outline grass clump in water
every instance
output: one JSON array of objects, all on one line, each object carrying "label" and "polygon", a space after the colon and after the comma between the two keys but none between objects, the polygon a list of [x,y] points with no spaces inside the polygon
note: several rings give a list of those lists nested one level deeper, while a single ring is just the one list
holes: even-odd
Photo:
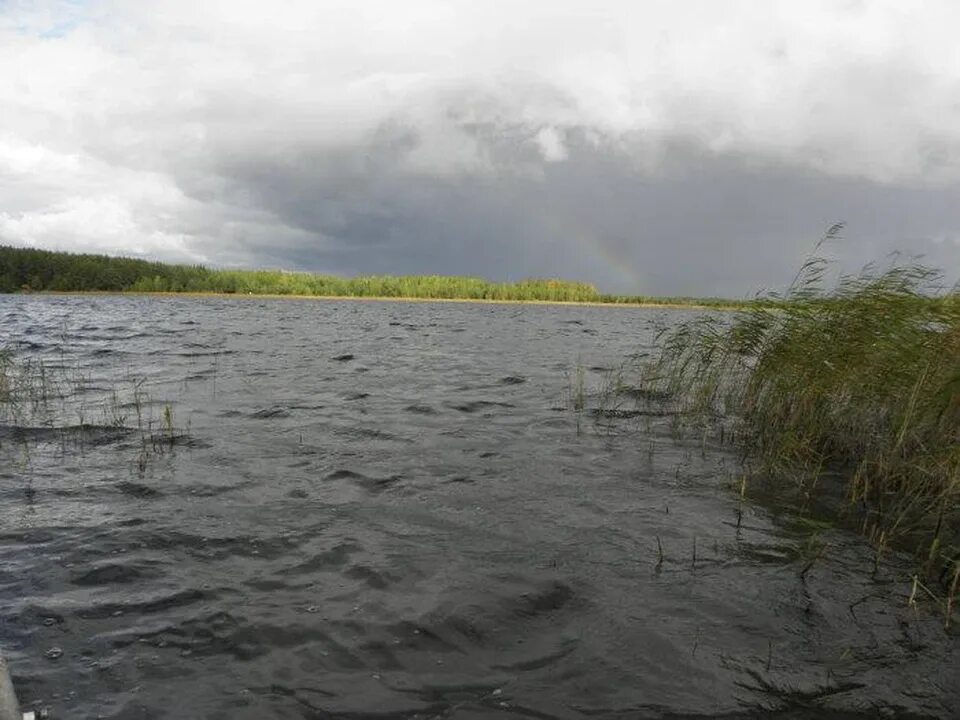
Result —
[{"label": "grass clump in water", "polygon": [[[647,384],[672,393],[687,424],[720,424],[741,448],[748,463],[770,478],[795,480],[808,496],[825,489],[827,478],[843,477],[849,506],[865,531],[881,549],[895,539],[909,541],[929,568],[952,580],[960,555],[956,544],[960,517],[960,299],[955,288],[944,290],[941,273],[915,262],[895,262],[885,269],[869,266],[856,276],[842,276],[832,289],[825,286],[830,263],[819,255],[820,244],[779,303],[754,305],[728,316],[708,315],[689,320],[663,334],[660,356],[646,369]],[[837,238],[842,226],[832,226],[825,240]]]},{"label": "grass clump in water", "polygon": [[39,358],[19,353],[8,347],[0,347],[0,449],[4,439],[14,440],[27,451],[29,443],[57,439],[62,450],[75,447],[82,451],[88,442],[99,446],[112,441],[129,447],[131,439],[139,438],[137,466],[142,475],[151,458],[166,453],[180,443],[189,443],[188,431],[175,423],[173,405],[168,402],[162,404],[159,419],[154,415],[158,406],[144,389],[145,379],[128,378],[129,387],[123,387],[120,381],[108,380],[109,390],[93,389],[79,366],[72,368],[66,365],[62,355],[59,362],[50,364]]},{"label": "grass clump in water", "polygon": [[21,422],[28,418],[39,416],[45,412],[52,402],[63,397],[61,382],[42,360],[17,357],[9,347],[0,347],[0,422],[12,421]]}]

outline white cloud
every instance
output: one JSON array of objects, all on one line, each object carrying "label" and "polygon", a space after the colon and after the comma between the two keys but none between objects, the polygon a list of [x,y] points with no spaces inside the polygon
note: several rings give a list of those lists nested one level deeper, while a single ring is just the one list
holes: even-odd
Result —
[{"label": "white cloud", "polygon": [[[543,127],[585,126],[613,136],[634,132],[679,133],[701,139],[707,147],[764,153],[799,163],[811,161],[820,169],[890,180],[929,174],[931,145],[947,154],[932,169],[936,177],[960,175],[960,110],[955,99],[960,88],[960,65],[949,28],[960,25],[960,8],[951,2],[756,2],[701,0],[674,3],[531,0],[511,6],[450,0],[261,3],[167,0],[163,3],[112,2],[87,5],[97,19],[53,40],[6,29],[1,55],[12,81],[2,84],[3,128],[64,143],[87,143],[120,161],[158,163],[169,153],[190,158],[214,148],[254,143],[271,147],[361,143],[385,120],[413,114],[426,130],[442,135],[463,121],[443,100],[469,101],[471,94],[485,97],[486,105],[469,107],[475,121]],[[59,2],[48,12],[66,12]]]},{"label": "white cloud", "polygon": [[543,127],[536,135],[536,141],[544,160],[551,162],[558,162],[568,158],[568,152],[561,134],[555,127]]},{"label": "white cloud", "polygon": [[[138,224],[131,211],[130,204],[119,197],[86,198],[74,197],[44,211],[25,212],[17,216],[7,213],[0,213],[0,237],[14,237],[27,246],[52,247],[67,247],[73,250],[92,250],[138,254],[181,254],[192,255],[185,242],[187,237],[160,231],[146,231]],[[207,258],[196,257],[200,262]]]}]

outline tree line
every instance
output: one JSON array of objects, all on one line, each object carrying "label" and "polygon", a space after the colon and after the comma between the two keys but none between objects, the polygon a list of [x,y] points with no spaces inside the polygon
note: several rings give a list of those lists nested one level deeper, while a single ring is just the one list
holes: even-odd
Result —
[{"label": "tree line", "polygon": [[219,270],[197,265],[178,265],[128,258],[0,246],[0,292],[9,293],[39,291],[177,292],[327,296],[435,298],[443,299],[585,301],[600,301],[602,297],[594,285],[586,283],[554,279],[532,279],[513,282],[494,282],[474,277],[428,275],[420,276],[364,276],[345,278],[330,275],[272,270]]}]

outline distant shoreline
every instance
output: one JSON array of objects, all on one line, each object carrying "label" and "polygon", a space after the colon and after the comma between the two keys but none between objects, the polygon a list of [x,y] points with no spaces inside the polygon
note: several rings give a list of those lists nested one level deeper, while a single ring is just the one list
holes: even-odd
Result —
[{"label": "distant shoreline", "polygon": [[399,302],[418,303],[460,303],[506,305],[578,306],[589,307],[649,309],[653,308],[728,311],[741,309],[749,305],[749,301],[726,304],[707,304],[645,301],[637,302],[613,302],[558,300],[526,300],[467,298],[446,298],[379,296],[335,295],[228,293],[188,291],[178,292],[117,291],[57,291],[43,290],[26,293],[12,293],[18,295],[54,296],[126,296],[167,298],[180,297],[203,298],[294,300]]},{"label": "distant shoreline", "polygon": [[598,306],[621,305],[625,307],[713,309],[726,310],[751,306],[754,301],[704,297],[631,295],[602,293],[591,283],[553,278],[530,278],[513,281],[491,281],[481,277],[430,275],[365,275],[345,277],[307,272],[288,272],[280,270],[232,270],[169,264],[138,259],[0,246],[0,292],[17,293],[21,292],[71,294],[137,294],[145,296],[244,297],[310,299],[339,299],[399,302],[468,302],[492,304]]}]

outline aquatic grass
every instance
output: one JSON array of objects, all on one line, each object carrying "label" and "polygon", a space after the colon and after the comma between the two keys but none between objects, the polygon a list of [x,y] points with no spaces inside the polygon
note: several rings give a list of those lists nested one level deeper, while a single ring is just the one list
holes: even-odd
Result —
[{"label": "aquatic grass", "polygon": [[6,348],[0,348],[0,407],[10,402],[12,397],[12,386],[10,374],[12,366],[12,353]]},{"label": "aquatic grass", "polygon": [[10,347],[0,348],[0,419],[16,421],[28,415],[37,418],[48,411],[52,402],[63,397],[63,389],[61,380],[49,365],[40,358],[18,358]]},{"label": "aquatic grass", "polygon": [[116,440],[128,437],[136,438],[138,454],[136,464],[142,475],[151,458],[169,452],[178,444],[188,439],[187,431],[175,422],[173,405],[168,402],[163,404],[158,418],[154,414],[154,402],[146,391],[144,378],[128,378],[126,383],[117,382],[91,399],[86,397],[87,380],[79,367],[71,368],[63,362],[50,364],[41,359],[22,355],[8,347],[0,349],[0,423],[6,423],[11,436],[29,453],[28,443],[41,429],[54,432],[60,439],[63,451],[72,445],[83,452],[89,440],[102,436],[105,430],[115,431],[109,435]]},{"label": "aquatic grass", "polygon": [[[660,354],[643,369],[643,386],[671,397],[685,428],[717,428],[738,446],[752,472],[777,481],[787,481],[809,499],[833,492],[833,478],[843,478],[846,502],[842,510],[878,545],[878,554],[893,541],[911,546],[934,574],[947,568],[949,577],[960,554],[957,545],[960,515],[960,306],[956,288],[943,288],[943,273],[913,261],[894,258],[886,267],[868,266],[856,275],[844,275],[830,288],[825,280],[833,272],[819,245],[783,296],[771,296],[776,303],[759,303],[728,316],[708,312],[662,332]],[[824,243],[839,237],[840,225],[830,228]]]},{"label": "aquatic grass", "polygon": [[577,435],[581,435],[582,425],[582,416],[587,407],[588,395],[586,380],[586,369],[579,357],[574,366],[572,374],[568,372],[564,374],[567,380],[566,399],[566,405],[574,411]]}]

